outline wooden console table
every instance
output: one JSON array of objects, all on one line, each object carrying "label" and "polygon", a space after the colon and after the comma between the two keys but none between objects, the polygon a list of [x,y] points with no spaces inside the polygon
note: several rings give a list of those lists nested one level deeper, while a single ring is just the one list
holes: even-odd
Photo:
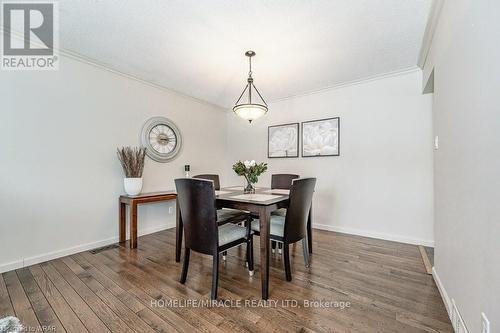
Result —
[{"label": "wooden console table", "polygon": [[120,243],[124,243],[126,239],[126,205],[130,205],[130,248],[137,248],[137,213],[138,205],[148,203],[166,201],[176,200],[177,194],[173,191],[167,191],[165,192],[160,192],[142,193],[136,196],[122,195],[119,198],[119,239]]}]

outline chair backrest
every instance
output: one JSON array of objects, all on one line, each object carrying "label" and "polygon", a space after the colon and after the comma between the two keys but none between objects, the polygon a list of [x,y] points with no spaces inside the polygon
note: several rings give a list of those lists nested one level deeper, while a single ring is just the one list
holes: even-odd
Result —
[{"label": "chair backrest", "polygon": [[313,195],[316,182],[316,178],[301,178],[293,180],[290,190],[289,203],[285,219],[284,234],[285,241],[289,243],[293,243],[302,239],[307,236],[307,223]]},{"label": "chair backrest", "polygon": [[208,180],[189,178],[182,178],[174,180],[177,192],[177,203],[179,206],[184,227],[185,241],[186,247],[198,252],[205,254],[212,254],[217,253],[218,235],[218,231],[216,217],[216,211],[214,185],[212,181]]},{"label": "chair backrest", "polygon": [[202,174],[192,177],[195,178],[201,179],[212,180],[213,181],[215,190],[220,190],[220,184],[219,175],[215,174]]},{"label": "chair backrest", "polygon": [[284,189],[289,190],[292,184],[293,179],[295,179],[299,178],[299,175],[293,174],[273,174],[271,180],[271,189]]}]

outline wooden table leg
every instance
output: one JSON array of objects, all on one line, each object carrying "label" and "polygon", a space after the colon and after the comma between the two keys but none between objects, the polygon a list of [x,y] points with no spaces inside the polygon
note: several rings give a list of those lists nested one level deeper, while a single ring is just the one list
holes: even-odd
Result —
[{"label": "wooden table leg", "polygon": [[133,202],[130,205],[130,248],[137,248],[137,203]]},{"label": "wooden table leg", "polygon": [[119,201],[119,241],[120,243],[124,243],[126,239],[126,204]]},{"label": "wooden table leg", "polygon": [[259,214],[260,226],[260,260],[262,292],[262,299],[267,300],[269,292],[269,254],[270,232],[270,211],[266,209],[262,209]]},{"label": "wooden table leg", "polygon": [[175,260],[176,262],[180,262],[181,252],[182,243],[183,229],[183,224],[180,210],[178,200],[176,200],[176,241],[175,256]]},{"label": "wooden table leg", "polygon": [[309,253],[311,254],[313,253],[312,238],[312,205],[311,205],[308,217],[307,226],[308,244]]}]

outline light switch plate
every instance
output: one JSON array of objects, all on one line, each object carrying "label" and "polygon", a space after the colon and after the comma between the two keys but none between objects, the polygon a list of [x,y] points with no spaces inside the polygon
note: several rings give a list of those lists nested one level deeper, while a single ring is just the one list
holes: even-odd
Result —
[{"label": "light switch plate", "polygon": [[434,141],[434,149],[437,150],[439,149],[439,136],[435,136]]},{"label": "light switch plate", "polygon": [[482,328],[481,333],[490,333],[490,325],[489,321],[486,316],[485,313],[481,313],[481,324]]}]

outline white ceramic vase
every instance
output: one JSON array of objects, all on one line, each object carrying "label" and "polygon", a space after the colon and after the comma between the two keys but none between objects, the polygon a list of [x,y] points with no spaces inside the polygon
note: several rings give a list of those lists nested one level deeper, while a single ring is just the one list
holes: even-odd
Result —
[{"label": "white ceramic vase", "polygon": [[143,178],[124,178],[124,186],[125,192],[129,195],[137,195],[141,192],[143,184]]}]

